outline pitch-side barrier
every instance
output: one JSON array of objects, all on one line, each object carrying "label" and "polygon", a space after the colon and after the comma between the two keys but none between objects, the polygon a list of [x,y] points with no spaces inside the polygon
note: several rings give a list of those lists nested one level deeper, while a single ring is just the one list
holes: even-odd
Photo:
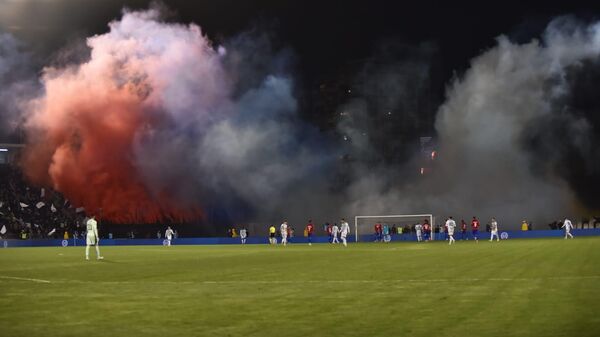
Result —
[{"label": "pitch-side barrier", "polygon": [[[22,247],[85,246],[85,239],[71,239],[67,240],[51,239],[9,240],[0,239],[0,248]],[[535,231],[500,231],[500,235],[502,239],[518,239],[551,238],[551,237],[560,238],[564,237],[564,232],[560,230],[537,230]],[[172,245],[208,245],[241,244],[241,238],[217,237],[212,238],[179,238],[172,240]],[[101,239],[100,246],[125,246],[148,245],[163,245],[167,243],[164,239]],[[600,236],[600,228],[598,229],[577,229],[571,231],[575,237],[584,236]],[[403,234],[394,234],[390,236],[390,241],[416,241],[416,235],[413,233],[405,233]],[[245,244],[268,244],[268,237],[248,237]],[[293,237],[288,239],[289,244],[308,244],[308,238],[304,237]],[[312,243],[329,243],[330,238],[326,236],[318,236],[312,238]],[[371,242],[375,240],[375,235],[362,235],[358,238],[360,242]],[[489,240],[490,236],[490,232],[479,232],[479,240]],[[445,239],[445,233],[434,233],[436,242]],[[355,240],[354,236],[348,236],[348,243],[353,244]],[[455,236],[456,241],[463,239],[459,231]],[[464,239],[473,240],[473,238],[469,231]]]}]

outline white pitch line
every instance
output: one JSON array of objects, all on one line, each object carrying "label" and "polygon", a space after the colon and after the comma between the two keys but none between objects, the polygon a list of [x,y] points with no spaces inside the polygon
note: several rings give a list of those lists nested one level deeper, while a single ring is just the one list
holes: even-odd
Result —
[{"label": "white pitch line", "polygon": [[500,282],[523,281],[559,280],[596,279],[600,279],[600,275],[580,276],[549,277],[535,278],[468,278],[446,279],[393,279],[371,280],[222,280],[224,281],[208,280],[190,281],[186,280],[180,281],[97,281],[75,280],[48,280],[8,276],[0,276],[0,279],[6,279],[35,282],[36,283],[85,283],[108,284],[155,284],[198,284],[217,285],[221,284],[225,285],[246,284],[319,284],[327,283],[330,284],[364,284],[397,283],[411,283],[426,282],[433,283],[466,282],[478,282],[495,281]]},{"label": "white pitch line", "polygon": [[424,283],[422,282],[435,283],[466,282],[501,282],[524,281],[561,280],[594,279],[600,279],[600,275],[593,275],[589,276],[575,276],[555,277],[529,278],[469,278],[447,279],[393,279],[371,280],[225,280],[221,281],[213,280],[204,280],[192,281],[188,280],[176,281],[98,281],[76,280],[55,280],[51,281],[35,279],[8,277],[0,276],[0,278],[6,278],[45,283],[88,283],[103,284],[126,285],[155,284],[166,284],[170,285],[181,284],[229,285],[258,284],[360,284],[402,283]]},{"label": "white pitch line", "polygon": [[4,279],[8,279],[24,281],[28,281],[38,283],[52,283],[51,281],[47,280],[31,278],[14,277],[10,276],[1,276],[0,274],[0,278]]}]

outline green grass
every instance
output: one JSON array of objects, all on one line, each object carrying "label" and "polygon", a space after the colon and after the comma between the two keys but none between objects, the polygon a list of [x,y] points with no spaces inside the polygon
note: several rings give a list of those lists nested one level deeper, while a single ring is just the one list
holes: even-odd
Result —
[{"label": "green grass", "polygon": [[258,245],[236,246],[175,246],[101,247],[105,261],[83,261],[83,247],[26,248],[0,249],[0,336],[320,336],[600,336],[600,238],[577,238],[567,241],[560,239],[514,240],[497,243],[466,241],[450,247],[442,243],[352,244],[347,248],[328,245],[292,245],[287,247]]}]

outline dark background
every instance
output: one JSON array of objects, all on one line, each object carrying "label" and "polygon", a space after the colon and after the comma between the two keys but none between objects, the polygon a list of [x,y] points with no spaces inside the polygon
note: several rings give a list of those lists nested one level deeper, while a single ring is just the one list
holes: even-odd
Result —
[{"label": "dark background", "polygon": [[[443,91],[443,87],[454,74],[465,70],[471,58],[495,44],[495,37],[505,34],[517,41],[527,41],[539,35],[549,20],[560,15],[574,15],[587,22],[600,17],[600,5],[589,1],[547,2],[479,2],[475,4],[438,1],[389,2],[383,1],[290,1],[268,0],[240,1],[235,0],[203,1],[173,0],[163,2],[170,11],[169,20],[186,23],[193,22],[199,24],[207,35],[217,43],[243,31],[257,26],[268,27],[277,46],[291,48],[297,56],[298,72],[306,85],[311,85],[351,64],[372,56],[378,44],[387,38],[413,45],[428,41],[437,47],[435,84]],[[35,50],[39,59],[50,58],[61,48],[80,38],[106,32],[108,22],[119,17],[123,6],[134,9],[147,8],[151,0],[1,0],[0,5],[0,30],[13,33],[28,44],[28,48]]]}]

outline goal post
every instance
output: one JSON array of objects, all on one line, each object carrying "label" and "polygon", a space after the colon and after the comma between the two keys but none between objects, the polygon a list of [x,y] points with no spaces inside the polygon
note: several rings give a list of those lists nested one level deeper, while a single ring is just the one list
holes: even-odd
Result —
[{"label": "goal post", "polygon": [[361,236],[362,238],[367,241],[369,236],[374,237],[374,225],[378,223],[386,225],[390,228],[394,227],[399,228],[404,228],[407,226],[413,226],[417,223],[423,224],[423,220],[428,220],[433,234],[434,223],[435,217],[431,214],[402,214],[400,215],[365,215],[355,216],[354,228],[355,230],[355,238],[356,242],[360,241]]}]

